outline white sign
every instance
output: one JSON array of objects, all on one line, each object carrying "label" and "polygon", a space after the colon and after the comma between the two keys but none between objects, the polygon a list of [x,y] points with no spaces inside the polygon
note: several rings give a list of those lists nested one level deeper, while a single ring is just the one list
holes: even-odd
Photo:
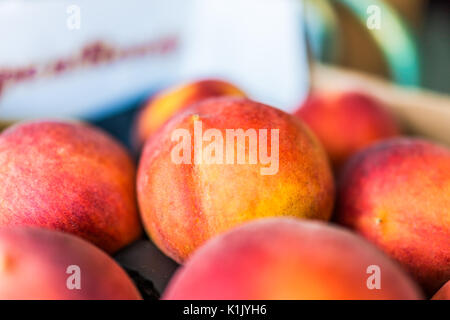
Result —
[{"label": "white sign", "polygon": [[308,88],[308,73],[302,27],[302,6],[299,0],[146,0],[89,0],[69,1],[63,0],[29,1],[6,0],[0,2],[0,120],[15,120],[40,117],[66,117],[95,118],[108,115],[129,106],[161,88],[180,81],[202,77],[219,77],[233,82],[247,91],[252,98],[287,110],[298,105]]}]

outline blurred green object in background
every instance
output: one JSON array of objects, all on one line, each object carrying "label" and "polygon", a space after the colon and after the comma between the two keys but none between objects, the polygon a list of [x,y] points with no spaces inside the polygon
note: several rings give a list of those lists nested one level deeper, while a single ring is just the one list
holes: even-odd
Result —
[{"label": "blurred green object in background", "polygon": [[310,49],[315,57],[321,61],[326,62],[336,61],[338,58],[339,37],[337,16],[328,0],[305,0],[305,13],[306,32]]},{"label": "blurred green object in background", "polygon": [[446,0],[434,0],[428,2],[428,7],[423,11],[427,13],[419,37],[420,53],[422,57],[423,75],[423,87],[450,94],[450,43],[449,39],[450,35],[450,1]]},{"label": "blurred green object in background", "polygon": [[[329,4],[345,7],[354,16],[375,42],[384,59],[390,76],[397,84],[418,86],[421,81],[421,65],[415,37],[405,21],[391,5],[385,1],[379,0],[329,0],[328,4],[323,1],[316,1],[306,0],[307,11],[307,32],[312,50],[316,57],[323,61],[328,61],[336,56],[336,52],[346,48],[341,47],[346,44],[336,43],[336,38],[344,40],[346,29],[339,25],[339,18],[335,7]],[[369,28],[368,23],[372,15],[376,14],[377,8],[380,15],[380,28]],[[361,46],[361,54],[367,54],[367,49],[362,41]],[[323,25],[319,29],[317,25]],[[335,52],[329,54],[327,51]],[[351,48],[354,50],[359,48]]]},{"label": "blurred green object in background", "polygon": [[381,49],[388,65],[390,73],[394,81],[400,84],[407,85],[420,85],[420,63],[417,46],[413,34],[401,16],[396,11],[393,7],[384,1],[378,0],[332,0],[345,5],[355,13],[362,24],[366,25],[370,15],[374,13],[370,9],[376,7],[380,10],[381,25],[379,29],[367,28]]}]

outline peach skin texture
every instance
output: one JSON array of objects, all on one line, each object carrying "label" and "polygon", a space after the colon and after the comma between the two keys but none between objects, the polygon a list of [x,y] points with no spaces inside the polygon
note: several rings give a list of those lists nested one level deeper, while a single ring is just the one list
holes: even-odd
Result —
[{"label": "peach skin texture", "polygon": [[146,139],[156,131],[175,114],[185,109],[191,105],[207,98],[226,96],[246,97],[245,93],[232,84],[222,80],[206,79],[187,83],[179,86],[169,88],[152,97],[146,104],[138,115],[134,129],[134,134],[133,141],[136,148],[140,148],[145,143]]},{"label": "peach skin texture", "polygon": [[398,135],[400,131],[392,115],[377,101],[368,96],[362,94],[350,92],[332,93],[314,92],[306,101],[294,114],[305,122],[317,136],[322,143],[330,158],[334,168],[338,170],[351,155],[376,141],[392,137]]},{"label": "peach skin texture", "polygon": [[[111,258],[105,253],[96,247],[80,238],[64,233],[31,227],[20,227],[8,228],[0,227],[0,300],[10,299],[14,300],[21,299],[43,300],[104,299],[141,299],[139,292],[123,269]],[[69,279],[76,271],[67,268],[71,266],[79,267],[80,290],[67,285],[75,284],[73,278]]]},{"label": "peach skin texture", "polygon": [[[334,182],[327,158],[319,143],[306,127],[296,118],[277,109],[243,98],[235,98],[225,97],[208,99],[192,107],[170,120],[164,127],[148,140],[144,148],[138,171],[137,185],[139,206],[145,228],[153,240],[162,251],[178,262],[182,262],[198,247],[210,238],[246,221],[261,217],[276,216],[290,216],[328,220],[331,214],[334,198]],[[210,127],[221,131],[224,138],[226,129],[269,129],[279,129],[279,169],[275,175],[261,175],[260,169],[268,166],[259,162],[255,164],[208,164],[196,164],[193,158],[190,164],[175,164],[171,158],[171,150],[179,141],[171,141],[171,134],[175,129],[184,128],[193,134],[194,121],[202,121],[203,133]],[[267,146],[269,156],[271,153],[271,135],[268,133]],[[245,145],[246,155],[250,155],[248,141]],[[237,153],[237,142],[234,147],[235,158]],[[202,148],[209,146],[205,141]],[[194,150],[190,155],[194,158]]]},{"label": "peach skin texture", "polygon": [[[172,279],[164,294],[163,299],[244,299],[275,299],[422,299],[420,291],[398,265],[365,240],[346,230],[320,222],[285,218],[265,218],[245,224],[209,241],[194,254]],[[380,269],[380,289],[368,289],[367,280],[373,273],[367,273],[367,267],[377,265]]]},{"label": "peach skin texture", "polygon": [[337,212],[337,220],[344,225],[349,226],[381,248],[398,261],[430,292],[434,292],[450,278],[450,149],[423,140],[410,138],[398,138],[379,143],[354,156],[344,170],[339,186],[339,194]]},{"label": "peach skin texture", "polygon": [[450,300],[450,280],[446,282],[446,283],[432,298],[432,300]]},{"label": "peach skin texture", "polygon": [[47,121],[36,121],[16,125],[4,131],[0,136],[0,226],[10,226],[25,225],[36,226],[73,233],[93,243],[110,253],[114,252],[141,236],[141,229],[135,196],[135,168],[125,149],[110,137],[101,131],[90,126],[78,123]]}]

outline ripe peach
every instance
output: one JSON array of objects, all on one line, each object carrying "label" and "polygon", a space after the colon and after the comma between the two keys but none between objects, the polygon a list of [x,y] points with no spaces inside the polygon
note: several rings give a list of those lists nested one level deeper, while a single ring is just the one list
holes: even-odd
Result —
[{"label": "ripe peach", "polygon": [[153,134],[158,129],[169,119],[175,114],[195,103],[207,98],[223,96],[230,96],[245,97],[246,95],[238,88],[232,84],[221,80],[208,79],[204,80],[196,81],[170,88],[161,92],[150,99],[139,114],[136,121],[133,140],[136,147],[140,148],[149,136]]},{"label": "ripe peach", "polygon": [[105,253],[96,247],[80,238],[65,233],[30,227],[20,227],[6,228],[2,227],[0,231],[0,299],[41,299],[45,300],[88,299],[140,299],[140,295],[133,283],[123,269],[111,258]]},{"label": "ripe peach", "polygon": [[353,157],[343,171],[339,187],[337,218],[339,222],[354,229],[396,259],[426,287],[433,292],[450,278],[450,149],[420,139],[398,138],[376,144]]},{"label": "ripe peach", "polygon": [[432,300],[450,300],[450,280],[448,281],[447,281],[445,285],[440,289],[438,291],[432,298]]},{"label": "ripe peach", "polygon": [[306,101],[294,114],[305,121],[323,144],[335,168],[338,169],[351,155],[367,146],[375,141],[391,137],[397,135],[400,131],[394,119],[383,107],[380,103],[367,95],[351,92],[330,93],[316,92],[311,95]]},{"label": "ripe peach", "polygon": [[85,124],[53,121],[35,121],[16,125],[4,131],[0,136],[0,226],[29,225],[73,233],[97,245],[110,253],[116,251],[140,236],[141,229],[135,196],[135,167],[124,148],[109,136],[99,130]]},{"label": "ripe peach", "polygon": [[[296,118],[277,109],[243,98],[224,97],[205,100],[173,118],[159,131],[147,141],[139,164],[137,184],[139,205],[145,228],[160,249],[178,262],[184,261],[191,252],[211,237],[245,221],[266,216],[291,216],[326,220],[330,218],[334,197],[334,184],[327,158],[319,143],[305,126]],[[179,160],[178,153],[183,155]]]},{"label": "ripe peach", "polygon": [[421,295],[416,286],[397,265],[365,240],[343,229],[320,222],[302,221],[289,218],[267,218],[248,223],[210,241],[198,250],[177,273],[170,283],[164,294],[164,299],[326,299],[420,299]]}]

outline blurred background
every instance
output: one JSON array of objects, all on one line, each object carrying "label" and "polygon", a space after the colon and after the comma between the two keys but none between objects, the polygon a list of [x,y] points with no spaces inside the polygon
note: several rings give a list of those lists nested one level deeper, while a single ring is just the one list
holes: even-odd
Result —
[{"label": "blurred background", "polygon": [[[311,85],[310,73],[312,66],[318,63],[342,68],[381,78],[396,86],[431,90],[444,96],[450,93],[450,2],[446,0],[271,0],[260,1],[250,0],[130,1],[126,3],[119,1],[22,1],[0,0],[0,127],[5,127],[13,122],[36,117],[66,117],[87,120],[104,128],[128,145],[130,128],[137,111],[155,92],[172,84],[188,79],[208,76],[221,77],[236,83],[254,98],[289,111],[298,106],[306,96]],[[381,19],[377,26],[377,13]]]},{"label": "blurred background", "polygon": [[[335,64],[381,76],[401,84],[412,84],[446,93],[450,93],[450,2],[445,0],[386,0],[382,1],[322,0],[306,0],[308,38],[313,50],[314,57],[322,61]],[[382,26],[380,31],[375,30],[372,32],[365,26],[366,8],[371,5],[379,5],[382,9]],[[390,45],[403,44],[395,54]],[[395,23],[400,23],[404,28],[394,28]],[[411,64],[402,66],[402,60]],[[402,67],[407,70],[402,73]]]}]

